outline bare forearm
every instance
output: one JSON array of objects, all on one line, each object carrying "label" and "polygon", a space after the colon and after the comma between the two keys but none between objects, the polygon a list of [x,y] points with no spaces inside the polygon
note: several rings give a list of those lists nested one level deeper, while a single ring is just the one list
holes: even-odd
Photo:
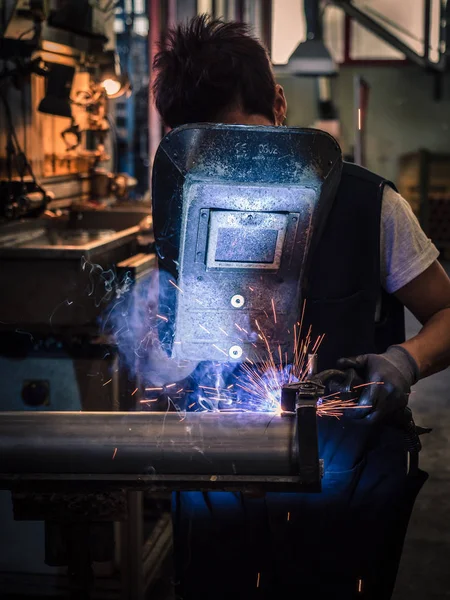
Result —
[{"label": "bare forearm", "polygon": [[414,337],[401,344],[412,356],[416,361],[418,365],[421,379],[442,370],[450,366],[450,308],[446,308],[433,315],[425,324],[419,333]]}]

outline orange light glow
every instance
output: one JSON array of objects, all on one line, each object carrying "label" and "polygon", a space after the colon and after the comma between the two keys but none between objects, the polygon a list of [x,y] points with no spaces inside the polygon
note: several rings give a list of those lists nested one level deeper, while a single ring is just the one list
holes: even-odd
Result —
[{"label": "orange light glow", "polygon": [[108,96],[112,96],[116,94],[120,91],[121,87],[121,83],[118,81],[110,78],[104,80],[101,85],[105,89],[106,93]]}]

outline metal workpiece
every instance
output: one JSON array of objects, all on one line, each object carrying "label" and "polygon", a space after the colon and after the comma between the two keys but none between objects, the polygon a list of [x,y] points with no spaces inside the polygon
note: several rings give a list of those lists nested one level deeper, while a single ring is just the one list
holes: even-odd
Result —
[{"label": "metal workpiece", "polygon": [[[281,408],[284,414],[295,414],[296,422],[298,472],[301,479],[312,484],[320,482],[322,474],[322,468],[319,458],[317,420],[317,402],[324,395],[325,387],[318,382],[305,381],[291,383],[283,386],[281,397]],[[317,355],[311,354],[307,357],[312,363],[317,361]],[[311,373],[315,369],[315,365],[310,366]]]},{"label": "metal workpiece", "polygon": [[249,484],[262,484],[268,489],[270,484],[301,484],[296,437],[296,420],[294,416],[285,417],[265,413],[168,413],[144,412],[140,413],[7,412],[0,414],[0,487],[10,488],[22,481],[72,482],[141,484],[145,488],[159,485],[168,489],[220,489],[241,488]]},{"label": "metal workpiece", "polygon": [[299,406],[305,406],[305,403],[312,406],[316,409],[317,401],[325,394],[325,386],[319,382],[307,381],[301,382],[293,382],[284,385],[281,390],[281,411],[285,413],[294,413]]},{"label": "metal workpiece", "polygon": [[319,384],[306,381],[298,384],[295,407],[297,423],[298,472],[303,481],[312,483],[320,481],[322,473],[319,458],[318,442],[317,421],[317,403],[320,397],[323,396],[325,388]]},{"label": "metal workpiece", "polygon": [[317,374],[318,364],[318,354],[308,354],[307,362],[308,378],[310,378]]}]

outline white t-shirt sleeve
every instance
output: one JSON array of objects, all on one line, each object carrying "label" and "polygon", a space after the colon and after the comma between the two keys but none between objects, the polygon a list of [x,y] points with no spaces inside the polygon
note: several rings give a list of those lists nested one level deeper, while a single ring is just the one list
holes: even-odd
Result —
[{"label": "white t-shirt sleeve", "polygon": [[421,274],[437,259],[439,253],[436,247],[423,231],[408,202],[387,184],[384,189],[382,201],[380,241],[381,275],[381,284],[388,293],[394,293]]}]

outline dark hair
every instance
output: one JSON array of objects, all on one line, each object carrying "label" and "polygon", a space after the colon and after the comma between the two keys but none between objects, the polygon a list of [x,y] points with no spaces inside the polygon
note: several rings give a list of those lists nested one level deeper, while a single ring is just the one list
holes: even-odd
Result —
[{"label": "dark hair", "polygon": [[269,57],[263,45],[250,34],[248,26],[238,22],[227,22],[202,15],[193,18],[187,25],[180,25],[169,32],[165,44],[154,58],[153,67],[158,73],[152,87],[157,109],[168,127],[175,127],[186,123],[216,121],[229,109],[239,108],[249,114],[256,114],[264,116],[274,123],[273,106],[275,99],[275,82]]}]

